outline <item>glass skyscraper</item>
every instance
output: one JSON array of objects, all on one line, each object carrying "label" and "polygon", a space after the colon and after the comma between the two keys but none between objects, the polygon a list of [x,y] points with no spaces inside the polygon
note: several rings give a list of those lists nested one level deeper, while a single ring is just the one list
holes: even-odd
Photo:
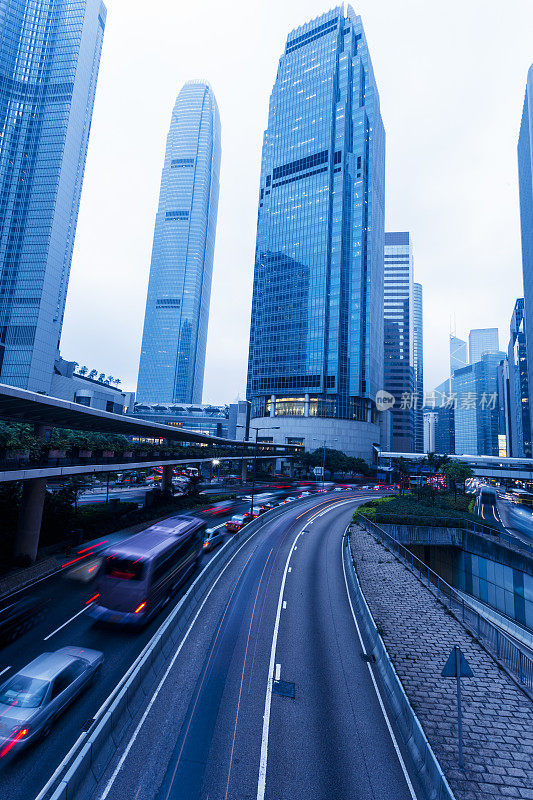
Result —
[{"label": "glass skyscraper", "polygon": [[60,339],[104,30],[107,9],[99,0],[0,0],[0,382],[45,393],[49,392]]},{"label": "glass skyscraper", "polygon": [[503,352],[483,353],[480,360],[455,371],[452,380],[452,391],[457,400],[454,413],[455,427],[455,454],[499,456],[498,435],[501,429],[500,425],[498,395],[498,367],[505,357]]},{"label": "glass skyscraper", "polygon": [[384,388],[394,396],[395,403],[391,410],[392,416],[392,451],[397,452],[415,452],[415,416],[418,403],[416,379],[414,345],[413,260],[412,247],[409,232],[386,232],[384,252]]},{"label": "glass skyscraper", "polygon": [[167,140],[154,235],[138,378],[137,397],[142,403],[201,403],[202,395],[219,191],[219,178],[221,147],[219,110],[209,83],[194,80],[186,83],[176,99]]},{"label": "glass skyscraper", "polygon": [[413,283],[413,339],[416,401],[414,425],[414,451],[419,453],[424,452],[424,432],[423,409],[424,398],[423,365],[423,291],[421,283]]},{"label": "glass skyscraper", "polygon": [[472,329],[469,334],[469,363],[473,364],[481,360],[484,354],[494,353],[499,352],[499,334],[497,328],[487,328],[485,329]]},{"label": "glass skyscraper", "polygon": [[[519,193],[520,211],[522,256],[524,295],[524,314],[528,369],[528,374],[533,376],[533,64],[528,71],[525,96],[517,150],[518,160]],[[533,379],[529,385],[529,412],[533,415]],[[531,427],[533,428],[533,418]]]},{"label": "glass skyscraper", "polygon": [[509,378],[509,422],[508,426],[509,432],[511,456],[516,457],[532,457],[531,424],[529,402],[529,388],[527,354],[524,319],[524,299],[520,298],[516,301],[511,320],[509,345],[507,354]]},{"label": "glass skyscraper", "polygon": [[380,435],[375,400],[377,391],[383,389],[383,285],[385,134],[380,114],[379,97],[362,23],[350,6],[339,6],[289,33],[270,100],[268,126],[264,135],[261,169],[248,371],[247,396],[252,404],[252,423],[281,429],[273,437],[276,441],[299,440],[312,449],[325,442],[344,451],[369,457]]}]

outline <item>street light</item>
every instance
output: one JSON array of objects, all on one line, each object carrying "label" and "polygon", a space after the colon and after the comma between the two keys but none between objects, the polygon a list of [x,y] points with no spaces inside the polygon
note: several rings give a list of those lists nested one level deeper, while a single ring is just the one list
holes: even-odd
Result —
[{"label": "street light", "polygon": [[[255,442],[253,462],[253,474],[252,483],[251,500],[251,504],[250,511],[251,517],[253,520],[253,505],[255,490],[256,464],[257,453],[258,437],[258,432],[261,430],[279,430],[281,426],[262,426],[253,428],[255,431]],[[236,427],[244,427],[246,426],[239,425]],[[243,455],[244,457],[244,450]]]},{"label": "street light", "polygon": [[[325,487],[325,460],[326,442],[326,438],[324,438],[323,443],[323,453],[322,476],[322,489],[326,488]],[[317,437],[312,437],[312,441],[323,441]],[[330,440],[332,443],[338,441],[338,437]]]},{"label": "street light", "polygon": [[217,479],[219,479],[219,474],[220,460],[216,458],[212,460],[212,466],[215,467],[215,466],[218,467],[217,472]]}]

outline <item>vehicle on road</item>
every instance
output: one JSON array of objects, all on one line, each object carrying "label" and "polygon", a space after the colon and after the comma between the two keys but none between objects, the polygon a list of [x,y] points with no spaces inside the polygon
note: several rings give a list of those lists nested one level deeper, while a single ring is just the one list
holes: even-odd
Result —
[{"label": "vehicle on road", "polygon": [[104,658],[101,652],[85,648],[67,646],[56,651],[42,654],[0,686],[0,759],[18,751],[32,742],[46,735],[57,718],[99,672]]},{"label": "vehicle on road", "polygon": [[95,592],[88,612],[94,619],[104,622],[141,626],[147,623],[166,603],[196,568],[201,553],[205,523],[200,519],[183,515],[166,519],[104,551],[104,559],[95,586]]},{"label": "vehicle on road", "polygon": [[38,595],[21,597],[17,599],[5,599],[0,606],[0,645],[4,645],[21,635],[32,627],[43,616],[49,603],[49,599]]},{"label": "vehicle on road", "polygon": [[214,547],[222,542],[224,537],[224,528],[219,527],[215,528],[210,528],[206,529],[204,535],[202,548],[205,553],[213,549]]},{"label": "vehicle on road", "polygon": [[231,516],[233,517],[225,523],[226,530],[230,532],[238,532],[246,523],[245,514]]},{"label": "vehicle on road", "polygon": [[308,491],[303,491],[298,495],[298,499],[301,499],[310,496],[311,493]]}]

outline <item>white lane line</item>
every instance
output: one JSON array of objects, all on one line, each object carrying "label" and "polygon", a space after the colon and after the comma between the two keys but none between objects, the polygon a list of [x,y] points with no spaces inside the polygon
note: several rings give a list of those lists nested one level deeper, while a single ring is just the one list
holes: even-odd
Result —
[{"label": "white lane line", "polygon": [[292,571],[292,567],[288,567],[288,572],[290,573]]},{"label": "white lane line", "polygon": [[285,601],[283,601],[283,609],[286,609],[287,605],[287,602]]},{"label": "white lane line", "polygon": [[[382,712],[395,750],[401,766],[412,800],[417,800],[417,796],[411,781],[402,755],[392,728],[377,685],[371,663],[367,662],[367,666],[369,670],[372,681]],[[345,584],[350,608],[364,656],[368,654],[367,653],[353,607],[349,590],[343,556],[344,535],[341,544],[341,557]]]},{"label": "white lane line", "polygon": [[11,669],[11,666],[8,666],[6,667],[0,671],[0,676],[6,672],[10,669]]},{"label": "white lane line", "polygon": [[252,537],[263,528],[259,528],[251,534],[249,538],[243,542],[226,564],[211,586],[193,618],[178,647],[149,702],[119,761],[102,794],[99,800],[105,800],[109,793],[145,721],[160,691],[164,684],[194,625],[209,597],[224,573],[236,557],[242,548],[249,544]]},{"label": "white lane line", "polygon": [[280,680],[281,668],[281,664],[277,663],[279,664],[276,664],[275,673],[275,680],[278,681]]},{"label": "white lane line", "polygon": [[297,550],[297,547],[295,547],[294,550]]},{"label": "white lane line", "polygon": [[48,636],[44,637],[44,641],[48,640],[65,627],[71,622],[85,612],[90,606],[90,604],[78,612],[73,616],[57,628],[51,633]]}]

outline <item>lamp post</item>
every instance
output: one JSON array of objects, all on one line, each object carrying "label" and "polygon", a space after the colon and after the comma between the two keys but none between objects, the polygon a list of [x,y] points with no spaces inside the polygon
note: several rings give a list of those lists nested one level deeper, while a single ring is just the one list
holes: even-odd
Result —
[{"label": "lamp post", "polygon": [[219,480],[220,474],[219,476],[220,470],[220,460],[216,458],[212,460],[212,463],[213,467],[217,466],[217,480]]},{"label": "lamp post", "polygon": [[[259,430],[279,430],[281,426],[262,426],[260,427],[255,427],[255,442],[253,462],[253,470],[252,485],[251,498],[250,515],[253,520],[253,506],[255,490],[256,464],[257,455],[258,435]],[[246,427],[238,425],[237,427]]]},{"label": "lamp post", "polygon": [[[326,442],[326,438],[324,438],[323,443],[323,452],[322,475],[322,487],[324,490],[325,486],[325,464]],[[315,441],[322,441],[316,437],[312,437],[314,442]],[[329,441],[338,441],[338,437],[333,439]]]}]

